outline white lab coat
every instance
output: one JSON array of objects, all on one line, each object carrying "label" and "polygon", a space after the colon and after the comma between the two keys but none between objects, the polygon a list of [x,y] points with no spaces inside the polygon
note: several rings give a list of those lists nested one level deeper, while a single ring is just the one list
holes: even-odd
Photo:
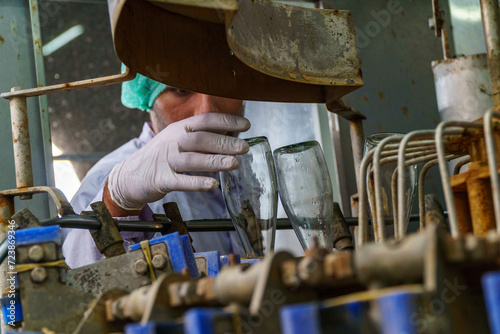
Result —
[{"label": "white lab coat", "polygon": [[[114,166],[127,158],[146,144],[155,136],[149,124],[145,123],[140,136],[128,142],[106,156],[93,166],[83,180],[79,189],[73,198],[71,203],[76,213],[86,210],[90,210],[89,203],[102,200],[102,191],[108,175]],[[183,220],[229,218],[220,188],[207,192],[172,192],[166,195],[162,200],[148,204],[154,213],[164,213],[162,205],[168,202],[176,202],[179,207]],[[65,256],[67,265],[71,268],[79,267],[93,263],[104,257],[98,251],[88,230],[76,229],[67,229],[64,233],[63,255]],[[244,252],[242,248],[236,232],[199,232],[190,234],[193,240],[193,246],[197,252],[217,250],[222,254],[234,253],[243,256]],[[128,245],[133,244],[152,237],[153,233],[131,232],[121,232],[125,247],[128,251]],[[218,174],[211,175],[218,178]],[[136,216],[130,219],[138,219]]]}]

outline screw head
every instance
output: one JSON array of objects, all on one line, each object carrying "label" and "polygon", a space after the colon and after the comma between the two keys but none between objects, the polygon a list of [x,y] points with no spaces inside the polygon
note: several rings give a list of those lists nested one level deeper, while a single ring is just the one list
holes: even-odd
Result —
[{"label": "screw head", "polygon": [[44,281],[47,277],[46,269],[42,267],[35,267],[31,272],[31,277],[32,281],[36,283],[40,283]]},{"label": "screw head", "polygon": [[147,273],[148,269],[148,267],[147,262],[142,259],[138,259],[140,260],[136,260],[133,265],[135,272],[142,275]]},{"label": "screw head", "polygon": [[44,252],[43,248],[39,245],[34,245],[28,249],[28,255],[29,259],[35,262],[38,262],[42,260],[44,256]]},{"label": "screw head", "polygon": [[164,255],[160,254],[158,254],[154,256],[152,260],[153,267],[157,269],[164,269],[167,263],[167,259]]}]

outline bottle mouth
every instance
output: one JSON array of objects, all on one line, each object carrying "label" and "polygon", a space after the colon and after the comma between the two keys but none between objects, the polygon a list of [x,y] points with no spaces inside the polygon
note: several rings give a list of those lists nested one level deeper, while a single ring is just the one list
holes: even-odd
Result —
[{"label": "bottle mouth", "polygon": [[365,142],[365,153],[372,148],[376,147],[382,140],[386,138],[395,136],[396,137],[402,137],[406,134],[403,133],[389,132],[383,132],[379,133],[375,133],[370,135],[366,137]]},{"label": "bottle mouth", "polygon": [[244,139],[249,145],[249,146],[253,146],[262,143],[268,143],[268,138],[264,136],[259,136],[261,137],[255,137]]},{"label": "bottle mouth", "polygon": [[274,154],[293,153],[299,153],[314,147],[319,147],[319,143],[316,141],[306,141],[308,142],[303,142],[285,146],[277,149],[274,152]]}]

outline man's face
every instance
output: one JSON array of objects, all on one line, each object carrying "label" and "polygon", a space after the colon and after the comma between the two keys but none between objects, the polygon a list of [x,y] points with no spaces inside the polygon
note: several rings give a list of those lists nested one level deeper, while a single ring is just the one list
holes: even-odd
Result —
[{"label": "man's face", "polygon": [[151,112],[151,119],[154,132],[158,133],[170,124],[196,115],[212,112],[222,113],[243,116],[244,112],[243,101],[207,95],[178,89],[171,87],[167,87],[156,99]]}]

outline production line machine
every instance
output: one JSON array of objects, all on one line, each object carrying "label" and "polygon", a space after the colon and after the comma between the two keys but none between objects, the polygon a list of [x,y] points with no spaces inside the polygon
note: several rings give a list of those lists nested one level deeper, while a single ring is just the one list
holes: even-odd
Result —
[{"label": "production line machine", "polygon": [[[499,86],[498,70],[490,71],[494,106],[479,120],[443,121],[436,129],[415,131],[398,138],[389,137],[362,158],[363,133],[361,121],[365,116],[342,103],[340,97],[361,86],[362,82],[350,13],[346,11],[307,9],[266,1],[128,1],[109,1],[115,48],[118,58],[130,68],[125,74],[62,85],[23,90],[19,88],[0,96],[11,100],[17,188],[0,191],[0,216],[7,232],[0,248],[5,276],[3,281],[2,316],[8,332],[53,333],[287,333],[500,333],[500,183],[498,171],[500,137]],[[115,221],[102,202],[92,203],[92,211],[76,215],[63,194],[55,188],[33,186],[26,108],[26,97],[130,80],[136,72],[151,76],[170,85],[204,93],[245,99],[321,103],[350,121],[355,165],[358,170],[358,217],[355,221],[356,246],[338,205],[334,215],[334,244],[332,249],[310,248],[302,259],[285,252],[272,253],[260,259],[241,259],[234,255],[221,255],[216,252],[194,253],[189,236],[195,224],[183,221],[175,202],[164,205],[165,214],[154,214],[152,222]],[[89,228],[97,247],[106,259],[84,267],[70,269],[63,263],[61,228]],[[418,184],[419,232],[406,235],[405,221],[406,167],[421,164]],[[41,221],[26,209],[15,211],[13,197],[29,200],[32,194],[48,192],[57,208],[59,216]],[[395,162],[399,166],[393,172],[392,185],[395,212],[393,221],[385,219],[380,166]],[[425,174],[435,165],[439,168],[446,204],[447,215],[433,196],[424,195]],[[161,232],[161,236],[124,249],[119,231]],[[489,23],[499,32],[499,9],[496,1],[482,1],[484,16],[493,17]],[[145,55],[125,47],[147,42],[158,46],[158,52]],[[314,50],[317,57],[295,53],[290,49],[294,44],[301,50],[308,50],[311,38],[325,50]],[[488,61],[494,64],[500,48],[498,38],[488,46]],[[189,39],[201,49],[187,51],[179,45]],[[148,61],[159,65],[166,77],[154,75]],[[168,29],[186,26],[185,35],[168,34]],[[369,195],[374,203],[371,225],[367,207]],[[448,161],[461,158],[450,176]],[[158,32],[143,42],[144,30]],[[163,48],[180,51],[168,53],[171,58],[163,58]],[[264,40],[280,40],[283,44],[265,44]],[[469,170],[460,174],[461,167],[467,163]],[[370,188],[365,181],[369,174],[372,181]],[[386,231],[393,226],[394,237]],[[440,22],[438,9],[434,20]]]}]

